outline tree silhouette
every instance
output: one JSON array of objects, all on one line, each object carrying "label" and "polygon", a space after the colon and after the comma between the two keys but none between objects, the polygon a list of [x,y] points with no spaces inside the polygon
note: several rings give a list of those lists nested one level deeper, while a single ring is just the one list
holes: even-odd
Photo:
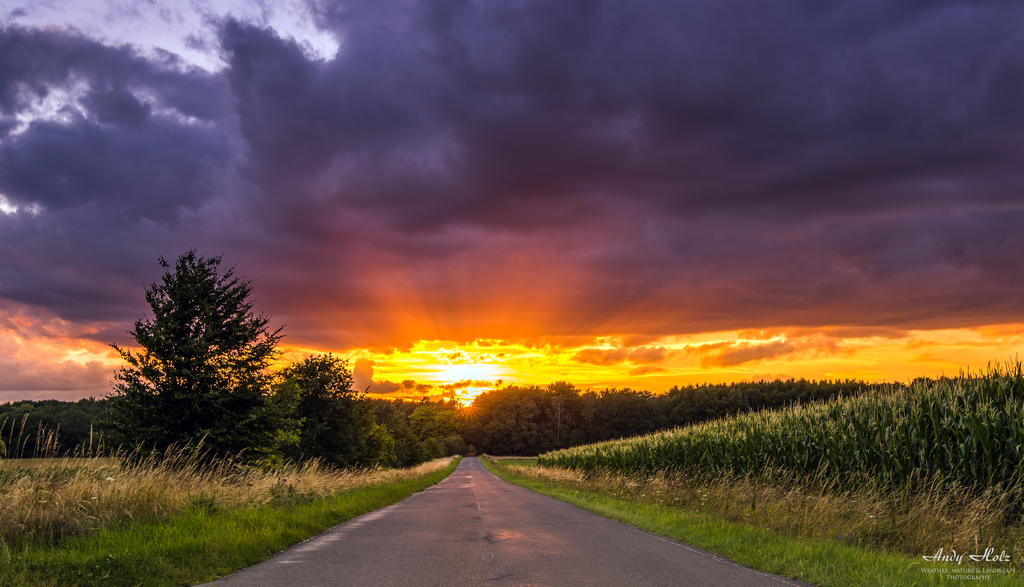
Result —
[{"label": "tree silhouette", "polygon": [[251,456],[264,455],[273,445],[276,426],[274,411],[269,408],[267,399],[271,377],[266,371],[277,352],[276,345],[282,337],[279,330],[268,330],[268,317],[253,314],[251,283],[235,277],[233,269],[220,272],[221,256],[205,259],[191,250],[178,258],[173,271],[161,256],[158,263],[166,270],[160,282],[150,285],[145,294],[153,314],[152,319],[140,319],[129,333],[140,348],[138,352],[112,345],[128,364],[115,375],[114,393],[110,398],[110,424],[128,444],[161,450],[172,444],[203,443],[215,454],[237,454],[244,451]]}]

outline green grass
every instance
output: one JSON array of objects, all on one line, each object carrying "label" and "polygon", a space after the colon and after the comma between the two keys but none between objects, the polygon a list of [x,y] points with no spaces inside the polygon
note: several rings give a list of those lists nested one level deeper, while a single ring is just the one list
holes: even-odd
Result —
[{"label": "green grass", "polygon": [[[790,577],[825,587],[950,585],[963,583],[990,586],[1016,585],[1021,583],[1014,575],[992,575],[990,580],[974,581],[949,580],[946,573],[928,573],[926,569],[947,568],[951,565],[929,563],[922,559],[850,545],[841,540],[799,538],[723,520],[706,514],[658,504],[646,503],[610,496],[600,492],[580,490],[575,484],[553,482],[523,475],[515,471],[525,463],[515,461],[493,462],[485,458],[480,460],[490,470],[503,479],[535,492],[570,503],[582,509],[705,549],[733,560],[738,563],[758,570]],[[961,568],[970,567],[972,563],[965,561]]]},{"label": "green grass", "polygon": [[394,503],[437,483],[452,472],[458,464],[457,460],[445,469],[411,480],[361,487],[323,499],[309,501],[303,500],[251,509],[218,510],[214,504],[200,504],[183,514],[162,522],[137,523],[123,528],[104,530],[91,536],[68,539],[51,548],[29,547],[13,551],[0,544],[0,586],[54,586],[61,585],[146,586],[191,585],[208,581],[264,560],[275,553],[355,517]]}]

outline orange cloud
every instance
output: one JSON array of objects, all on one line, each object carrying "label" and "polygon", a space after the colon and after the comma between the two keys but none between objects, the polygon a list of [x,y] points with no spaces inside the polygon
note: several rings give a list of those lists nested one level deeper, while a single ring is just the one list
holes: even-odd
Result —
[{"label": "orange cloud", "polygon": [[582,363],[603,366],[615,365],[625,361],[629,350],[620,348],[614,349],[603,349],[587,348],[579,351],[572,357],[573,360]]},{"label": "orange cloud", "polygon": [[435,387],[429,384],[419,383],[414,380],[407,379],[397,383],[386,380],[381,380],[375,381],[369,389],[369,393],[382,395],[400,392],[407,394],[425,395]]},{"label": "orange cloud", "polygon": [[774,341],[769,343],[759,344],[753,344],[746,342],[738,343],[714,354],[701,358],[701,366],[705,368],[710,367],[724,367],[741,365],[746,363],[771,359],[790,354],[796,351],[796,347],[791,343],[784,341]]},{"label": "orange cloud", "polygon": [[371,394],[384,395],[399,393],[423,395],[427,394],[433,389],[433,385],[418,382],[412,379],[405,379],[398,383],[387,380],[374,380],[374,369],[376,362],[370,358],[361,357],[354,360],[352,370],[354,388],[359,391],[366,391]]},{"label": "orange cloud", "polygon": [[843,353],[852,354],[855,350],[842,348],[836,339],[825,337],[815,333],[810,338],[778,340],[754,343],[749,341],[749,334],[744,340],[700,346],[689,351],[701,355],[700,364],[702,368],[711,368],[732,367],[750,363],[767,361],[785,357],[790,358],[797,355],[804,357],[825,356]]},{"label": "orange cloud", "polygon": [[467,389],[472,387],[479,388],[490,388],[501,384],[500,379],[497,383],[483,380],[464,380],[453,383],[440,385],[441,388],[449,391],[453,391]]},{"label": "orange cloud", "polygon": [[358,390],[368,390],[373,384],[373,368],[375,364],[373,360],[366,358],[358,358],[353,362],[352,371],[354,388]]},{"label": "orange cloud", "polygon": [[572,356],[572,360],[581,363],[602,366],[609,366],[619,364],[627,361],[633,364],[648,364],[661,362],[667,358],[668,353],[664,347],[652,347],[647,346],[630,349],[621,347],[611,349],[585,348],[578,351]]},{"label": "orange cloud", "polygon": [[643,376],[658,373],[664,373],[668,371],[666,368],[653,366],[642,366],[630,370],[628,373],[631,376]]},{"label": "orange cloud", "polygon": [[740,381],[741,383],[746,382],[772,381],[783,380],[781,381],[787,381],[795,378],[785,374],[776,374],[774,375],[767,373],[765,374],[760,374],[754,375],[748,378],[745,378]]}]

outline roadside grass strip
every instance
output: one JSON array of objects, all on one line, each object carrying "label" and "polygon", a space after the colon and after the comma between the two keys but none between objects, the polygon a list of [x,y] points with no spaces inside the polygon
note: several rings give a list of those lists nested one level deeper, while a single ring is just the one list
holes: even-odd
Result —
[{"label": "roadside grass strip", "polygon": [[198,503],[189,510],[165,520],[135,523],[80,537],[70,537],[51,547],[25,546],[19,549],[0,544],[0,587],[88,585],[119,586],[148,586],[193,585],[210,581],[264,560],[278,552],[358,516],[392,504],[436,484],[453,472],[460,459],[454,459],[444,468],[415,478],[358,487],[320,499],[295,499],[248,509],[221,509],[214,503]]},{"label": "roadside grass strip", "polygon": [[[969,584],[990,587],[1022,584],[1012,568],[984,573],[984,563],[972,563],[966,557],[961,565],[953,563],[934,563],[905,555],[874,550],[845,543],[842,539],[800,538],[724,520],[705,514],[667,505],[647,503],[609,496],[601,492],[580,490],[578,485],[524,476],[516,471],[534,465],[529,461],[493,461],[485,456],[481,461],[489,470],[504,480],[540,494],[555,498],[590,512],[721,555],[749,568],[793,578],[823,587],[965,585]],[[988,565],[989,570],[1000,566]]]}]

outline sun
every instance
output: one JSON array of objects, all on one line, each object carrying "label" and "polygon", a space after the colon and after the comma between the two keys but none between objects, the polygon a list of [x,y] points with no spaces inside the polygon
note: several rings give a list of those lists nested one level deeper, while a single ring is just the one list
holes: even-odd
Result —
[{"label": "sun", "polygon": [[466,403],[472,402],[478,395],[499,385],[505,371],[501,366],[481,363],[468,363],[466,364],[455,364],[439,365],[432,375],[442,386],[449,385],[454,398]]}]

